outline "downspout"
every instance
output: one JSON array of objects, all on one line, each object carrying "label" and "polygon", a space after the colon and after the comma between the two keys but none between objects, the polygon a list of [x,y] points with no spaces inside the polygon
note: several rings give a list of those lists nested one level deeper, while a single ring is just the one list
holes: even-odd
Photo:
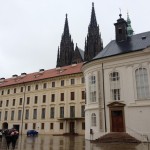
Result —
[{"label": "downspout", "polygon": [[104,78],[104,73],[103,62],[102,65],[102,71],[103,85],[103,93],[104,107],[104,118],[105,128],[105,132],[107,132],[107,127],[106,116],[106,112],[105,99],[105,87],[104,83],[105,85]]},{"label": "downspout", "polygon": [[22,116],[21,129],[21,136],[23,133],[23,125],[24,121],[23,123],[24,119],[24,112],[25,102],[25,98],[26,94],[25,96],[26,88],[25,82],[24,84],[23,82],[24,86],[25,90],[24,88],[23,101],[22,112]]}]

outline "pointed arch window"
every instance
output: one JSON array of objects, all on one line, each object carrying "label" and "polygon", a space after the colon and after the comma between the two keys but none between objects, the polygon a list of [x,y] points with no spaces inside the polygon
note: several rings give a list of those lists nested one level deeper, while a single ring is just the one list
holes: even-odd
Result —
[{"label": "pointed arch window", "polygon": [[136,87],[137,94],[137,98],[139,99],[146,98],[150,98],[149,84],[148,77],[147,69],[145,68],[139,68],[135,70]]},{"label": "pointed arch window", "polygon": [[92,75],[91,77],[90,75],[89,82],[89,91],[90,97],[89,95],[90,99],[90,102],[96,102],[96,76]]},{"label": "pointed arch window", "polygon": [[91,126],[96,126],[96,114],[94,113],[92,113],[91,118]]},{"label": "pointed arch window", "polygon": [[110,83],[111,97],[112,100],[120,100],[120,77],[119,72],[112,72],[110,75]]}]

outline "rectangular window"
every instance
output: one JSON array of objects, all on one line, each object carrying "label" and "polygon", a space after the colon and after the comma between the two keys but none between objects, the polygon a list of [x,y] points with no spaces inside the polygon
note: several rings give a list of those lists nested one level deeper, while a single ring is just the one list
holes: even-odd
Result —
[{"label": "rectangular window", "polygon": [[1,95],[4,95],[4,90],[2,90]]},{"label": "rectangular window", "polygon": [[16,88],[14,88],[14,93],[16,93]]},{"label": "rectangular window", "polygon": [[25,124],[25,128],[27,131],[28,127],[28,124],[26,122]]},{"label": "rectangular window", "polygon": [[7,108],[9,104],[9,100],[6,100],[6,106]]},{"label": "rectangular window", "polygon": [[85,83],[85,80],[83,76],[81,79],[81,83]]},{"label": "rectangular window", "polygon": [[81,117],[85,117],[85,106],[83,104],[81,107]]},{"label": "rectangular window", "polygon": [[75,79],[71,79],[71,85],[75,84]]},{"label": "rectangular window", "polygon": [[37,119],[37,109],[33,109],[33,119]]},{"label": "rectangular window", "polygon": [[38,100],[38,96],[35,96],[34,103],[35,104],[37,104]]},{"label": "rectangular window", "polygon": [[43,89],[46,89],[47,87],[47,83],[44,83],[43,85]]},{"label": "rectangular window", "polygon": [[51,102],[54,102],[55,100],[55,94],[52,94],[51,97]]},{"label": "rectangular window", "polygon": [[61,80],[61,86],[64,86],[64,80]]},{"label": "rectangular window", "polygon": [[70,118],[75,118],[75,106],[70,106]]},{"label": "rectangular window", "polygon": [[85,122],[82,122],[82,130],[85,130]]},{"label": "rectangular window", "polygon": [[5,111],[4,121],[5,120],[7,120],[8,115],[8,111]]},{"label": "rectangular window", "polygon": [[7,94],[10,94],[10,89],[8,89],[7,92]]},{"label": "rectangular window", "polygon": [[13,99],[13,103],[12,106],[15,106],[15,99]]},{"label": "rectangular window", "polygon": [[60,123],[60,129],[63,129],[63,123]]},{"label": "rectangular window", "polygon": [[25,119],[28,120],[29,118],[29,109],[26,109],[25,114]]},{"label": "rectangular window", "polygon": [[60,118],[64,118],[64,107],[60,107]]},{"label": "rectangular window", "polygon": [[70,99],[73,100],[75,99],[75,94],[76,93],[72,92],[70,94]]},{"label": "rectangular window", "polygon": [[120,89],[112,89],[112,99],[115,100],[120,100]]},{"label": "rectangular window", "polygon": [[52,87],[55,87],[55,82],[52,82]]},{"label": "rectangular window", "polygon": [[2,107],[2,105],[3,101],[0,101],[0,107]]},{"label": "rectangular window", "polygon": [[112,72],[110,75],[110,83],[111,97],[112,100],[120,100],[120,76],[118,72]]},{"label": "rectangular window", "polygon": [[150,97],[150,90],[149,85],[150,87],[149,82],[149,68],[148,70],[145,68],[141,67],[137,69],[136,68],[135,73],[136,88],[137,94],[137,99],[149,99]]},{"label": "rectangular window", "polygon": [[64,93],[60,93],[62,94],[59,96],[61,96],[60,100],[63,101],[64,101]]},{"label": "rectangular window", "polygon": [[20,97],[19,104],[19,105],[23,105],[22,104],[23,99],[21,98]]},{"label": "rectangular window", "polygon": [[90,98],[90,102],[96,102],[96,76],[90,76],[89,81],[89,90]]},{"label": "rectangular window", "polygon": [[82,99],[85,99],[85,91],[82,91]]},{"label": "rectangular window", "polygon": [[23,92],[23,87],[21,87],[20,92]]},{"label": "rectangular window", "polygon": [[119,34],[122,34],[122,28],[119,28],[118,31]]},{"label": "rectangular window", "polygon": [[18,120],[21,120],[22,110],[18,110]]},{"label": "rectangular window", "polygon": [[45,108],[42,108],[41,117],[41,119],[45,119]]},{"label": "rectangular window", "polygon": [[44,123],[41,123],[41,129],[44,130]]},{"label": "rectangular window", "polygon": [[33,128],[35,131],[36,127],[36,123],[33,123]]},{"label": "rectangular window", "polygon": [[35,90],[38,90],[38,84],[35,85]]},{"label": "rectangular window", "polygon": [[14,120],[14,110],[12,110],[11,113],[11,120]]},{"label": "rectangular window", "polygon": [[30,97],[27,97],[27,103],[25,104],[29,105],[30,103]]},{"label": "rectangular window", "polygon": [[28,85],[27,90],[30,91],[31,89],[30,85],[29,87]]},{"label": "rectangular window", "polygon": [[54,118],[55,111],[54,107],[51,107],[50,112],[50,118]]},{"label": "rectangular window", "polygon": [[46,95],[43,95],[43,103],[46,103]]},{"label": "rectangular window", "polygon": [[53,129],[53,123],[50,123],[50,129]]}]

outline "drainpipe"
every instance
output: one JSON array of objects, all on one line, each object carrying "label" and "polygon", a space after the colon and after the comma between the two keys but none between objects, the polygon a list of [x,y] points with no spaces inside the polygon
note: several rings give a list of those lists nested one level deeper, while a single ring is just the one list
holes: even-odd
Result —
[{"label": "drainpipe", "polygon": [[107,127],[106,116],[106,112],[105,99],[105,87],[104,83],[105,85],[104,80],[104,73],[103,62],[102,65],[102,71],[103,85],[103,92],[104,106],[104,118],[105,128],[105,132],[107,132]]},{"label": "drainpipe", "polygon": [[24,112],[25,102],[25,98],[26,94],[25,96],[26,88],[26,86],[24,82],[23,81],[24,87],[23,101],[22,112],[22,116],[21,129],[21,136],[23,133],[23,125],[24,121],[23,123],[24,119]]}]

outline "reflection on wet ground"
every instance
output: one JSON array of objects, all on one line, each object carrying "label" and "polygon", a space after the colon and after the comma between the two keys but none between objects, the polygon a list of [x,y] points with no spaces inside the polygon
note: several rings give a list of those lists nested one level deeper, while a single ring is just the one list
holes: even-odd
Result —
[{"label": "reflection on wet ground", "polygon": [[[15,150],[149,150],[148,147],[150,145],[146,144],[108,144],[104,144],[92,143],[89,141],[84,139],[84,136],[58,136],[44,135],[40,135],[37,137],[28,137],[25,135],[19,137]],[[2,141],[0,141],[0,150],[6,150],[6,145],[4,137]]]}]

